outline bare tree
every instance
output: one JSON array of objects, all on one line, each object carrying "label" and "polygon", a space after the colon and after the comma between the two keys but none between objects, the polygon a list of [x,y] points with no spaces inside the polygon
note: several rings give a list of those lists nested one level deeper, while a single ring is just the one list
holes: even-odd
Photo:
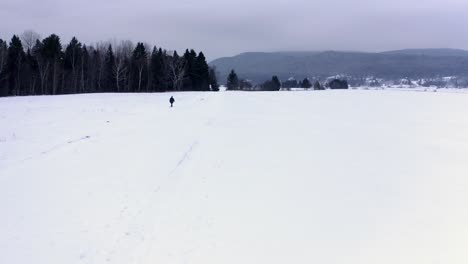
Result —
[{"label": "bare tree", "polygon": [[121,88],[126,91],[130,91],[130,87],[129,89],[130,83],[130,72],[128,68],[134,47],[135,46],[133,42],[129,40],[124,40],[120,42],[119,47],[119,52],[122,58],[122,64],[125,65],[125,70],[124,70],[119,78],[122,78],[122,82],[124,87]]},{"label": "bare tree", "polygon": [[168,68],[171,81],[173,85],[173,89],[177,91],[180,91],[183,84],[185,74],[186,64],[185,60],[182,58],[178,58],[173,56],[168,58]]},{"label": "bare tree", "polygon": [[122,52],[125,57],[130,58],[131,55],[135,47],[134,43],[130,40],[124,40],[120,42],[120,47],[121,45]]},{"label": "bare tree", "polygon": [[120,83],[125,82],[126,76],[128,69],[128,62],[130,58],[131,54],[131,50],[133,45],[131,41],[121,41],[118,43],[115,41],[113,41],[115,49],[115,57],[114,64],[112,69],[115,83],[117,88],[117,92],[121,92],[122,88]]},{"label": "bare tree", "polygon": [[41,39],[41,35],[36,32],[32,30],[27,30],[23,32],[20,37],[23,43],[23,46],[25,50],[25,52],[30,51],[31,51],[36,43],[36,41]]}]

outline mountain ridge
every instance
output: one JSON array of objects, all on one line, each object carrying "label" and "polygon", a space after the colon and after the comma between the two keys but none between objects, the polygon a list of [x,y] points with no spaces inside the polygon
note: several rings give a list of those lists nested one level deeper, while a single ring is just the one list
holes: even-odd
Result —
[{"label": "mountain ridge", "polygon": [[343,51],[328,50],[324,51],[291,51],[269,52],[246,52],[230,57],[224,57],[211,61],[209,65],[216,66],[220,79],[222,83],[231,69],[235,70],[241,78],[249,79],[257,83],[271,78],[272,75],[277,75],[282,79],[286,79],[292,76],[300,79],[308,77],[318,79],[341,74],[359,77],[372,76],[385,79],[412,78],[430,78],[444,76],[468,76],[468,51],[460,49],[433,48],[429,49],[407,49],[379,52]]}]

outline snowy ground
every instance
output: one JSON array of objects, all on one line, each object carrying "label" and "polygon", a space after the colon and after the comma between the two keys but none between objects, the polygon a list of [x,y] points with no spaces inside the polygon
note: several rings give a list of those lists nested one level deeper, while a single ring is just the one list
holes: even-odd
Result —
[{"label": "snowy ground", "polygon": [[176,108],[168,108],[168,94],[105,94],[43,97],[0,98],[0,263],[16,264],[113,263],[119,264],[190,263],[238,263],[405,264],[434,263],[467,264],[468,258],[468,94],[398,91],[349,90],[344,91],[292,92],[262,93],[258,92],[184,93],[175,94]]}]

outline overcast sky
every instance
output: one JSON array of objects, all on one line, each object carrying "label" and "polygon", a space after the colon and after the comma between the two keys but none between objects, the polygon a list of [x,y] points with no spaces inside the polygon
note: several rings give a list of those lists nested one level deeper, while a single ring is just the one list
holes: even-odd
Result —
[{"label": "overcast sky", "polygon": [[183,50],[188,47],[203,51],[209,60],[224,56],[230,56],[247,51],[337,50],[378,51],[407,48],[459,48],[468,49],[468,0],[264,0],[84,0],[0,0],[0,38],[6,39],[27,29],[32,29],[44,36],[53,33],[60,35],[66,44],[75,34],[80,41],[87,43],[114,38],[146,42],[169,49]]}]

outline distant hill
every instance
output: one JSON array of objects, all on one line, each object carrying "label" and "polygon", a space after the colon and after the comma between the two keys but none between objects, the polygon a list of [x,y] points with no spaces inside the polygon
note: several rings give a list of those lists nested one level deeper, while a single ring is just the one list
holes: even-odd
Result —
[{"label": "distant hill", "polygon": [[389,54],[410,55],[431,56],[468,56],[468,51],[459,49],[404,49],[402,50],[397,50],[393,51],[383,52],[380,54]]},{"label": "distant hill", "polygon": [[358,77],[364,77],[371,76],[386,79],[413,78],[430,78],[442,76],[468,76],[468,51],[452,49],[408,49],[376,53],[331,51],[311,52],[250,52],[231,57],[221,58],[213,61],[209,64],[216,67],[220,75],[220,83],[224,82],[229,71],[234,68],[240,77],[258,82],[270,79],[272,75],[278,75],[282,81],[292,76],[298,79],[307,78],[324,78],[335,75],[343,74]]}]

